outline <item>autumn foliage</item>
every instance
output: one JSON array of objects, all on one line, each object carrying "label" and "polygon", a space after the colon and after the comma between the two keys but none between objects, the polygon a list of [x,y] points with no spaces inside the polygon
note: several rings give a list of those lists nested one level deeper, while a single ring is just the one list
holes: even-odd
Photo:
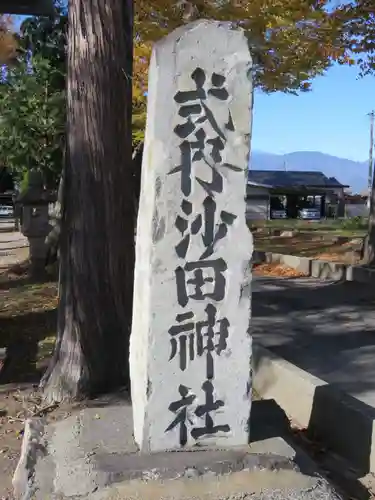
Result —
[{"label": "autumn foliage", "polygon": [[[362,75],[374,73],[375,69],[375,2],[372,0],[360,0],[343,4],[335,14],[338,21],[342,26],[342,45],[344,48],[347,59],[350,59],[349,64],[358,64]],[[354,55],[354,60],[350,55]]]},{"label": "autumn foliage", "polygon": [[[310,90],[313,79],[327,70],[333,62],[352,65],[358,63],[363,73],[371,71],[375,68],[375,5],[373,0],[366,0],[343,2],[341,6],[333,8],[330,0],[135,0],[134,18],[133,119],[133,142],[137,145],[143,138],[146,114],[148,67],[153,43],[183,24],[202,18],[208,18],[231,22],[242,27],[248,35],[250,49],[253,57],[255,69],[255,86],[265,92],[279,91],[293,93],[302,92]],[[12,19],[8,16],[0,16],[0,63],[11,60],[15,56],[17,44],[12,32]]]},{"label": "autumn foliage", "polygon": [[266,92],[279,91],[293,93],[310,90],[312,79],[321,74],[335,61],[349,63],[343,44],[342,21],[336,11],[328,10],[330,2],[326,0],[232,0],[225,1],[209,0],[179,1],[169,0],[135,0],[135,26],[136,38],[134,58],[134,107],[136,114],[133,123],[137,129],[137,138],[141,137],[144,126],[146,99],[144,93],[147,89],[147,71],[152,43],[170,32],[182,24],[201,18],[210,18],[223,21],[230,21],[242,27],[248,35],[249,44],[255,67],[255,86]]},{"label": "autumn foliage", "polygon": [[138,38],[134,42],[133,76],[132,115],[132,127],[133,145],[135,146],[143,140],[146,117],[146,100],[148,69],[151,52],[152,43],[146,43]]},{"label": "autumn foliage", "polygon": [[16,38],[13,31],[13,24],[12,17],[8,15],[0,15],[0,64],[10,63],[14,60],[17,54],[17,50],[18,46]]},{"label": "autumn foliage", "polygon": [[341,20],[335,15],[335,11],[328,11],[329,1],[325,0],[240,0],[219,1],[215,0],[176,1],[172,0],[136,0],[135,29],[137,34],[143,42],[155,41],[182,24],[200,18],[209,18],[236,23],[245,29],[248,35],[250,48],[256,67],[256,85],[266,91],[287,91],[306,90],[310,86],[312,78],[327,69],[335,58],[340,57],[343,53],[341,34]]}]

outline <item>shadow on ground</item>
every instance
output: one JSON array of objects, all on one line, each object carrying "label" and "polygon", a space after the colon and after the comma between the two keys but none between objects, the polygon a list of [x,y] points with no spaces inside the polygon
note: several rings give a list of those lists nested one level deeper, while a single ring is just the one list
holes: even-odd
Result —
[{"label": "shadow on ground", "polygon": [[316,467],[316,463],[320,468],[320,472],[330,480],[343,492],[345,492],[345,497],[360,500],[367,500],[372,498],[371,494],[368,490],[359,480],[362,476],[362,471],[358,470],[350,469],[347,463],[337,456],[332,453],[321,443],[317,437],[312,435],[310,430],[304,430],[292,428],[289,420],[285,413],[279,405],[272,399],[267,400],[255,400],[252,405],[250,430],[251,442],[256,442],[270,438],[281,437],[296,450],[295,461],[303,473],[310,474]]},{"label": "shadow on ground", "polygon": [[[56,279],[53,275],[46,275],[40,278],[39,280],[30,278],[28,275],[23,275],[14,279],[9,279],[1,280],[1,274],[0,277],[0,290],[7,291],[14,289],[19,289],[22,287],[29,285],[31,286],[45,284],[54,283]],[[22,311],[19,312],[22,313]]]},{"label": "shadow on ground", "polygon": [[55,276],[48,275],[42,280],[33,280],[26,273],[18,276],[11,273],[0,275],[0,348],[5,350],[6,355],[0,368],[0,385],[19,383],[37,383],[40,379],[52,350],[57,321]]},{"label": "shadow on ground", "polygon": [[266,280],[261,278],[254,285],[254,291],[252,299],[252,333],[255,340],[262,345],[300,368],[329,383],[338,389],[347,392],[369,404],[375,404],[375,290],[360,283],[350,282],[340,282],[332,283],[310,279],[295,279],[291,278]]},{"label": "shadow on ground", "polygon": [[6,348],[6,358],[2,369],[0,372],[0,384],[32,382],[35,383],[39,381],[42,374],[43,369],[37,367],[39,342],[51,335],[51,333],[56,327],[57,315],[55,310],[50,311],[31,313],[13,318],[0,318],[0,346]]},{"label": "shadow on ground", "polygon": [[[252,307],[252,332],[256,342],[305,371],[326,382],[315,389],[309,427],[306,432],[310,435],[324,435],[326,442],[334,443],[336,452],[348,458],[356,466],[358,478],[369,472],[375,414],[375,291],[361,283],[351,282],[339,282],[333,283],[310,279],[267,279],[261,278],[254,283]],[[267,363],[266,359],[260,359],[261,363]]]}]

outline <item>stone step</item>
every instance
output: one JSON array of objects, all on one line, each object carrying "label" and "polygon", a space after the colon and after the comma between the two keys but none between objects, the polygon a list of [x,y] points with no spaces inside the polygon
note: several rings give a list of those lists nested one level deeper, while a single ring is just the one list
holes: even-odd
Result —
[{"label": "stone step", "polygon": [[[43,419],[29,419],[26,424],[20,460],[13,480],[16,498],[31,498],[35,500],[56,499],[76,499],[99,500],[103,499],[182,500],[267,499],[341,499],[316,469],[315,465],[301,450],[289,445],[281,438],[260,439],[249,446],[224,449],[195,449],[147,454],[138,452],[132,433],[132,409],[129,402],[119,400],[116,405],[114,400],[107,406],[95,406],[86,408],[64,420],[47,425]],[[258,423],[252,423],[259,429]],[[275,426],[274,433],[279,430]]]}]

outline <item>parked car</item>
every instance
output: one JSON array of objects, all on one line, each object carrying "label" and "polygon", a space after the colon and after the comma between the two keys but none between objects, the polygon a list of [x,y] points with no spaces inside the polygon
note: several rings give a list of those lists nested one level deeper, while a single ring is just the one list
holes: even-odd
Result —
[{"label": "parked car", "polygon": [[14,215],[14,211],[12,206],[4,205],[0,205],[0,217],[11,217]]},{"label": "parked car", "polygon": [[305,220],[320,220],[321,218],[321,212],[319,208],[306,208],[299,210],[299,218]]},{"label": "parked car", "polygon": [[286,219],[287,217],[287,215],[286,210],[271,210],[271,211],[270,215],[271,219]]}]

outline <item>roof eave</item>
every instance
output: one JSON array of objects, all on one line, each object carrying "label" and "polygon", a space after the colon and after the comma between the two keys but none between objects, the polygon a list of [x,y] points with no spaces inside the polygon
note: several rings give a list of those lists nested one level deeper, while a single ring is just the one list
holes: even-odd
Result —
[{"label": "roof eave", "polygon": [[267,184],[259,183],[252,181],[247,180],[247,185],[254,187],[269,188],[274,188],[274,186],[272,185]]},{"label": "roof eave", "polygon": [[334,189],[347,188],[351,186],[345,185],[330,185],[326,186],[316,185],[309,184],[311,185],[277,185],[275,184],[273,185],[258,183],[252,181],[248,181],[248,185],[250,185],[256,187],[261,187],[273,189],[284,189],[282,188],[289,189]]}]

